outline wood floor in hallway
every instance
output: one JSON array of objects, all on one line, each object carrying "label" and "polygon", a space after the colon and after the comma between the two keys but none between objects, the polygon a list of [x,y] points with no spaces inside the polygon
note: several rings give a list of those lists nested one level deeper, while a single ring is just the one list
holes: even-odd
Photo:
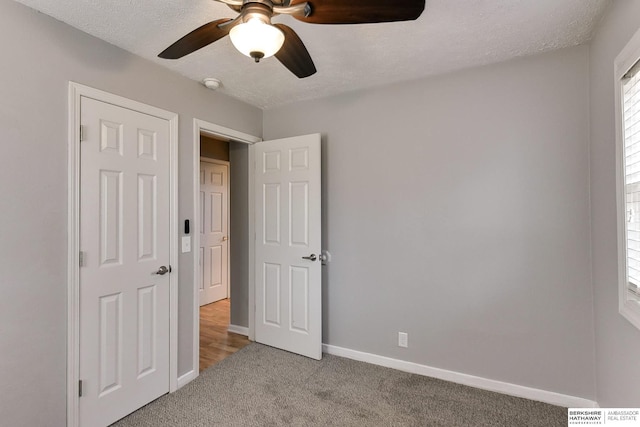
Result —
[{"label": "wood floor in hallway", "polygon": [[225,299],[220,301],[200,307],[200,349],[199,368],[201,372],[210,366],[215,364],[244,347],[250,342],[247,337],[239,334],[228,332],[228,328],[230,320],[230,299]]}]

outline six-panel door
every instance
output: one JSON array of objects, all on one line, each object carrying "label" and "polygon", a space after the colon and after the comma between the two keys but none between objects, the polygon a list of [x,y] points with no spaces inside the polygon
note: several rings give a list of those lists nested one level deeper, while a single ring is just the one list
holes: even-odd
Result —
[{"label": "six-panel door", "polygon": [[84,255],[84,264],[80,269],[80,378],[83,383],[80,405],[80,425],[85,426],[106,426],[169,391],[169,274],[156,274],[162,266],[169,267],[169,184],[170,174],[169,141],[169,122],[152,116],[84,97],[81,101],[81,118],[85,139],[81,144],[80,213],[80,248]]},{"label": "six-panel door", "polygon": [[200,266],[199,283],[200,305],[208,304],[228,297],[228,263],[229,241],[228,227],[229,195],[229,169],[228,165],[206,162],[202,161],[200,165],[200,245],[199,252]]},{"label": "six-panel door", "polygon": [[255,337],[258,342],[317,359],[322,357],[321,347],[321,225],[320,134],[257,143],[255,147],[256,171],[255,201],[256,205],[256,297]]}]

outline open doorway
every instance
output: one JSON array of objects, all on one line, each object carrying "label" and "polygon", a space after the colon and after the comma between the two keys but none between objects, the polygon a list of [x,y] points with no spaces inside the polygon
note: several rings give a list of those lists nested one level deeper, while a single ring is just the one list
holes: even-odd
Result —
[{"label": "open doorway", "polygon": [[[238,299],[238,305],[242,305],[242,285],[243,277],[236,277],[231,270],[231,265],[239,265],[232,252],[234,244],[242,245],[242,238],[234,242],[234,237],[240,237],[244,228],[243,224],[237,221],[242,215],[234,215],[234,211],[242,210],[243,206],[231,202],[237,200],[234,193],[244,193],[243,183],[232,179],[232,174],[239,169],[243,169],[241,164],[234,164],[232,157],[242,164],[242,156],[231,156],[238,151],[247,149],[246,145],[217,135],[209,135],[202,133],[200,137],[200,155],[198,211],[199,223],[196,230],[199,234],[199,246],[195,255],[199,261],[199,276],[197,280],[199,292],[199,368],[200,372],[227,357],[248,344],[248,337],[231,324],[231,315],[234,299]],[[236,234],[232,229],[232,223],[235,228]]]},{"label": "open doorway", "polygon": [[229,142],[201,135],[201,142],[199,206],[200,219],[199,230],[200,235],[198,252],[200,268],[199,287],[199,301],[201,307],[228,298],[230,294],[229,261],[230,182]]},{"label": "open doorway", "polygon": [[[254,306],[254,287],[249,285],[254,282],[254,241],[255,227],[253,219],[254,215],[253,188],[254,175],[253,144],[260,142],[261,138],[199,119],[194,119],[193,158],[193,211],[194,211],[192,232],[193,246],[193,339],[193,369],[181,378],[184,385],[199,375],[201,346],[200,285],[199,281],[201,269],[199,252],[200,244],[200,234],[198,228],[201,223],[200,196],[200,187],[201,135],[228,143],[229,181],[229,297],[227,307],[223,307],[222,316],[213,317],[214,325],[219,334],[213,346],[229,352],[236,349],[236,343],[223,342],[233,333],[254,340],[254,311],[248,308]],[[211,323],[202,321],[203,336],[212,332]],[[201,365],[208,365],[207,359],[214,360],[213,356],[207,356]],[[212,156],[204,147],[202,154]]]}]

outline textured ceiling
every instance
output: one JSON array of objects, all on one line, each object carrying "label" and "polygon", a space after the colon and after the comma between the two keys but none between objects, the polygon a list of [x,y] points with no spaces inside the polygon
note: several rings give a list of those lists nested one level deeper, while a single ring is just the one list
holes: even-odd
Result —
[{"label": "textured ceiling", "polygon": [[228,37],[179,60],[158,59],[156,55],[185,34],[207,22],[224,17],[236,17],[236,13],[225,5],[209,0],[165,0],[143,1],[119,0],[17,0],[22,3],[97,37],[198,81],[208,77],[218,78],[223,82],[219,91],[262,108],[267,108],[295,101],[323,97],[353,90],[428,76],[581,44],[589,40],[594,29],[610,0],[426,0],[426,10],[418,20],[410,22],[341,26],[305,24],[287,16],[276,16],[272,21],[285,23],[295,29],[303,40],[315,62],[318,72],[307,79],[298,79],[274,58],[268,58],[257,64],[234,49]]}]

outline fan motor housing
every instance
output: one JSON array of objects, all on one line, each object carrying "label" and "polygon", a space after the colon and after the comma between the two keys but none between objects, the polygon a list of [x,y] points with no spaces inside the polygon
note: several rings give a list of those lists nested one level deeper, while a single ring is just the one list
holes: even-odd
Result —
[{"label": "fan motor housing", "polygon": [[273,13],[273,4],[268,0],[260,0],[259,2],[253,1],[246,3],[243,7],[242,12],[242,22],[247,22],[252,19],[258,19],[262,21],[267,24],[271,24],[270,20]]},{"label": "fan motor housing", "polygon": [[275,3],[270,0],[243,0],[243,8],[248,7],[246,6],[254,4],[258,5],[258,4],[266,6],[271,10],[273,10],[274,4]]}]

